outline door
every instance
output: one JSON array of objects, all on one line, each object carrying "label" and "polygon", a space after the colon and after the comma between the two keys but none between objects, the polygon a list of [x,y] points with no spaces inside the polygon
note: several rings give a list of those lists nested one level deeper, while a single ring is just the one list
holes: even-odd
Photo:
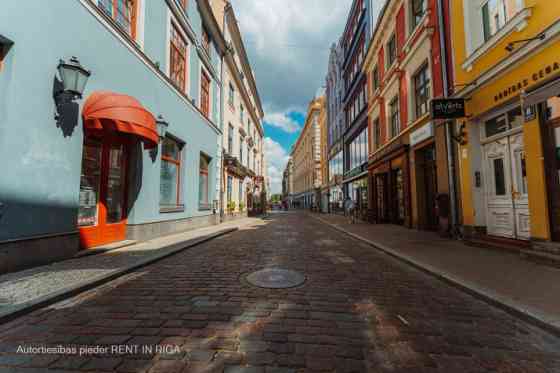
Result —
[{"label": "door", "polygon": [[435,148],[432,146],[422,151],[422,169],[425,210],[425,220],[426,228],[432,230],[437,230],[439,222],[436,212],[437,179],[437,174],[435,152]]},{"label": "door", "polygon": [[375,174],[376,186],[376,194],[375,198],[376,198],[377,219],[377,223],[384,223],[388,221],[388,200],[387,202],[388,194],[388,178],[387,173]]},{"label": "door", "polygon": [[545,161],[547,185],[550,215],[551,237],[553,241],[560,241],[560,96],[554,96],[549,98],[543,106],[541,113],[541,117],[545,119],[543,142],[545,154]]},{"label": "door", "polygon": [[487,206],[487,226],[488,234],[498,236],[517,239],[529,239],[530,232],[525,155],[523,145],[523,136],[521,132],[515,135],[504,137],[484,146]]},{"label": "door", "polygon": [[115,135],[108,135],[101,139],[87,136],[84,142],[80,191],[80,205],[78,215],[78,223],[82,248],[89,248],[124,240],[126,236],[126,175],[127,147],[124,140]]}]

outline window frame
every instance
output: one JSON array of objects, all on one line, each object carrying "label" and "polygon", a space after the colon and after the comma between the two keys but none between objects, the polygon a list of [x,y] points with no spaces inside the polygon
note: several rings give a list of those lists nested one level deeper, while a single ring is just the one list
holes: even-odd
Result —
[{"label": "window frame", "polygon": [[[414,98],[413,96],[414,101],[415,113],[417,119],[428,113],[430,109],[429,106],[429,102],[431,98],[431,84],[430,67],[428,62],[426,61],[418,68],[413,76]],[[422,97],[421,92],[424,88],[427,92],[424,102],[419,99]],[[418,79],[423,77],[425,78],[421,81]],[[421,111],[422,108],[425,111]],[[419,83],[421,84],[419,87]]]},{"label": "window frame", "polygon": [[[130,31],[124,28],[121,23],[117,20],[117,16],[120,14],[119,7],[119,0],[95,0],[95,4],[98,9],[106,16],[110,18],[113,23],[118,29],[122,31],[130,38],[135,41],[137,40],[138,22],[139,4],[139,0],[121,0],[125,3],[128,2],[132,2],[130,17],[127,21],[129,21]],[[105,6],[104,2],[110,2],[111,5],[110,14]]]},{"label": "window frame", "polygon": [[[209,74],[201,67],[200,80],[200,110],[207,119],[210,120],[211,104],[211,85],[212,81]],[[207,88],[205,90],[205,82]]]},{"label": "window frame", "polygon": [[[398,136],[400,132],[400,100],[397,94],[389,103],[389,123],[391,139],[392,139]],[[393,110],[394,107],[397,110]]]},{"label": "window frame", "polygon": [[[415,0],[410,0],[410,23],[411,25],[410,30],[411,32],[415,30],[420,24],[422,20],[426,14],[427,10],[427,0]],[[415,4],[418,1],[422,2],[422,7],[421,12],[416,13]]]},{"label": "window frame", "polygon": [[229,156],[230,154],[231,156],[233,152],[234,134],[234,126],[230,123],[228,123],[228,147],[227,147]]},{"label": "window frame", "polygon": [[396,34],[394,31],[388,40],[386,47],[387,49],[387,70],[389,70],[396,62],[398,58],[397,57],[398,52],[397,49],[397,43]]},{"label": "window frame", "polygon": [[376,118],[373,122],[374,143],[375,150],[378,150],[381,145],[381,128],[380,119]]},{"label": "window frame", "polygon": [[[169,212],[184,211],[184,205],[182,200],[183,180],[183,155],[185,143],[184,142],[169,134],[167,134],[163,140],[161,146],[160,167],[163,168],[163,162],[170,163],[176,166],[177,182],[176,190],[177,189],[176,203],[173,205],[168,205],[162,204],[161,197],[161,193],[160,195],[159,204],[160,212]],[[170,141],[174,142],[178,149],[177,158],[174,158],[164,155],[164,141]],[[161,192],[161,174],[160,176],[160,194]]]},{"label": "window frame", "polygon": [[[212,158],[206,154],[200,151],[199,158],[199,199],[198,203],[199,207],[199,210],[210,210],[211,206],[210,205],[210,167]],[[203,196],[205,196],[205,200],[201,198],[201,192],[200,188],[201,184],[201,180],[204,180],[204,187],[205,185]],[[203,159],[207,160],[206,161],[206,169],[203,169],[201,164]]]},{"label": "window frame", "polygon": [[[188,51],[189,45],[186,39],[180,30],[180,28],[172,19],[171,23],[169,39],[169,77],[174,86],[182,92],[186,92],[188,84],[187,85],[188,77],[188,58],[189,54]],[[175,59],[177,55],[184,58],[182,62],[183,66],[184,75],[182,81],[176,81],[173,77],[177,74],[174,74],[174,67],[177,62]],[[183,43],[184,49],[184,55],[181,53],[180,48],[181,46],[176,45],[176,42],[174,36],[175,36]]]}]

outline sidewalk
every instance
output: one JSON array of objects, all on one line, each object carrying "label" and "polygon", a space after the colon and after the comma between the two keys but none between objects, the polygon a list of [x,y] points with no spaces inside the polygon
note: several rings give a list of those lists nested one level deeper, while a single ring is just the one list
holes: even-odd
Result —
[{"label": "sidewalk", "polygon": [[560,334],[560,269],[540,265],[523,259],[517,254],[481,248],[465,246],[462,242],[442,238],[434,232],[419,231],[393,225],[359,223],[350,225],[346,218],[338,215],[312,214],[312,216],[342,231],[370,244],[387,253],[437,276],[495,304],[541,325]]},{"label": "sidewalk", "polygon": [[204,228],[158,238],[97,255],[80,257],[17,272],[0,275],[0,323],[7,321],[15,317],[113,279],[175,253],[209,240],[231,232],[241,228],[264,223],[261,218],[244,218]]}]

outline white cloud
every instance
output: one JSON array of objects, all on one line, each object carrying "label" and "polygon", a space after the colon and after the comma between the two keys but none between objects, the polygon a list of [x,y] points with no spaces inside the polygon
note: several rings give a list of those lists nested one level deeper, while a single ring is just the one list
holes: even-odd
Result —
[{"label": "white cloud", "polygon": [[305,107],[313,97],[317,88],[324,85],[330,47],[332,43],[337,41],[343,30],[352,0],[232,0],[243,38],[252,64],[263,103],[273,112],[285,113],[294,107]]},{"label": "white cloud", "polygon": [[299,131],[301,127],[298,123],[294,120],[286,113],[276,112],[267,113],[264,118],[264,122],[269,125],[280,129],[288,133],[294,133]]},{"label": "white cloud", "polygon": [[289,154],[280,144],[269,137],[266,137],[264,141],[265,154],[268,164],[268,169],[267,169],[271,187],[271,194],[282,193],[282,182],[283,172],[289,158]]}]

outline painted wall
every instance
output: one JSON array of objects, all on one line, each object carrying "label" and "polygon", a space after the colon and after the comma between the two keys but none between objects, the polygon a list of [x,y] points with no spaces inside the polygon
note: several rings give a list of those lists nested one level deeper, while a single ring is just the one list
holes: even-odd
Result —
[{"label": "painted wall", "polygon": [[[0,241],[37,235],[72,231],[76,229],[83,137],[82,120],[78,115],[85,100],[95,90],[109,90],[133,96],[155,115],[162,114],[170,124],[168,131],[186,143],[183,170],[183,197],[186,207],[184,212],[171,214],[159,214],[160,158],[152,160],[148,151],[141,151],[141,184],[128,219],[129,225],[212,214],[212,211],[198,211],[198,179],[199,153],[203,152],[216,159],[219,129],[214,127],[179,94],[174,90],[84,6],[88,1],[73,0],[55,1],[28,1],[6,0],[0,13],[3,34],[16,42],[0,72],[0,189],[0,202],[6,205],[0,224]],[[59,58],[68,59],[76,55],[84,67],[93,71],[82,100],[78,102],[73,123],[58,126],[54,118],[53,83]],[[167,71],[167,36],[166,21],[168,10],[165,2],[144,0],[144,51],[152,60],[160,63],[162,71]],[[190,42],[190,97],[198,97],[198,80],[199,62],[197,52]],[[196,34],[200,35],[201,20],[192,1],[189,17]],[[213,96],[213,120],[218,121],[219,84],[215,81],[212,86]],[[214,199],[215,166],[210,165],[210,202]],[[219,73],[219,57],[214,49],[211,60]]]}]

